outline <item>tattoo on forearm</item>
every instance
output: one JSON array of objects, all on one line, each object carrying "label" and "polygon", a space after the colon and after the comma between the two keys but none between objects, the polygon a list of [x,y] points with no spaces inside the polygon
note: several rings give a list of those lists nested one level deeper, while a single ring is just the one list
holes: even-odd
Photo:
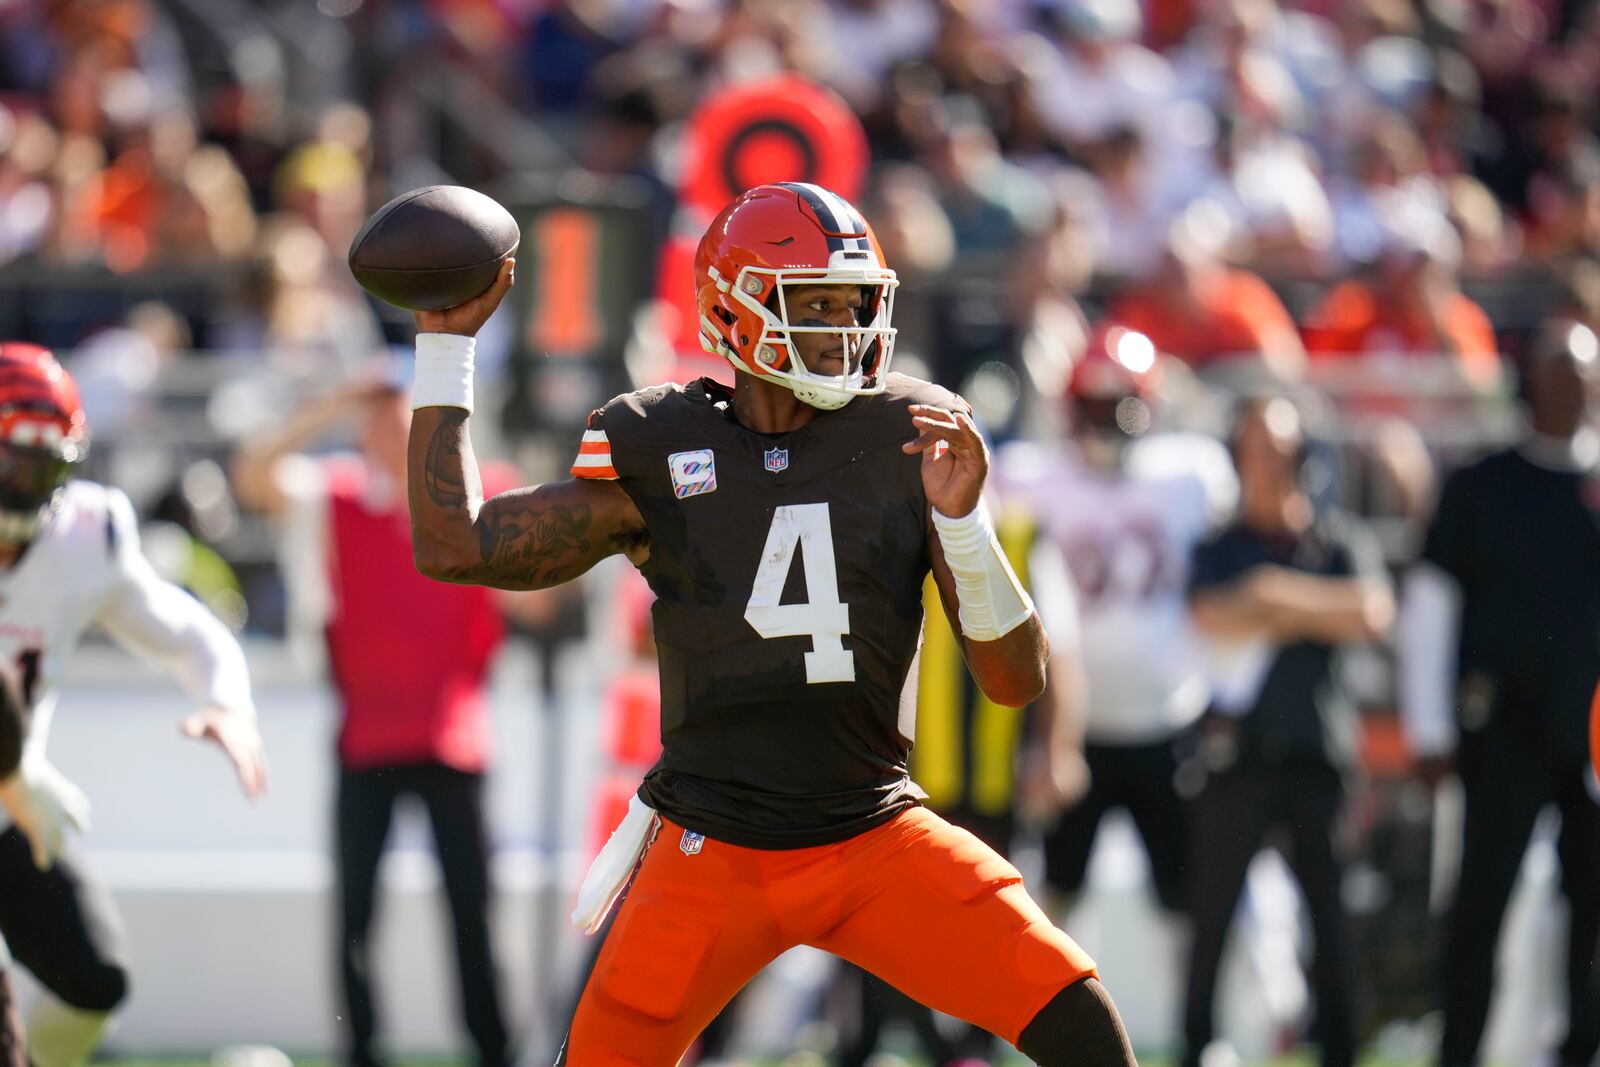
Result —
[{"label": "tattoo on forearm", "polygon": [[424,484],[430,500],[439,507],[452,509],[466,507],[468,500],[460,452],[461,438],[464,428],[461,421],[444,420],[440,423],[428,444],[424,469]]},{"label": "tattoo on forearm", "polygon": [[571,506],[555,504],[539,505],[530,499],[514,503],[507,501],[492,513],[480,516],[478,527],[480,552],[485,572],[491,576],[524,579],[538,586],[555,584],[577,576],[590,563],[591,543],[589,536],[592,519],[590,508],[581,502]]},{"label": "tattoo on forearm", "polygon": [[[576,578],[606,554],[627,550],[646,535],[644,529],[613,532],[609,497],[591,484],[561,483],[507,493],[482,501],[464,412],[448,412],[426,436],[420,459],[412,468],[413,535],[429,556],[423,571],[443,580],[513,589],[543,588]],[[603,499],[596,514],[590,497],[598,493]]]}]

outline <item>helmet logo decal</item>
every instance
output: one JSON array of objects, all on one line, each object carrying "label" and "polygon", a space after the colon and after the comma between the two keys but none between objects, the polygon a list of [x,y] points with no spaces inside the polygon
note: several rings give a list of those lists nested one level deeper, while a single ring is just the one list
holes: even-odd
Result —
[{"label": "helmet logo decal", "polygon": [[669,454],[668,463],[674,494],[680,500],[693,496],[712,492],[717,489],[714,462],[714,452],[710,449],[700,449]]}]

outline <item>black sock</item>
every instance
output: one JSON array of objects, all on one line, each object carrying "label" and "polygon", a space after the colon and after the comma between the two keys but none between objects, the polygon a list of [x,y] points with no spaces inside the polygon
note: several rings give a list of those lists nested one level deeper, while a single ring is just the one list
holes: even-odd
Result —
[{"label": "black sock", "polygon": [[1018,1041],[1018,1049],[1043,1067],[1138,1067],[1122,1022],[1109,994],[1095,977],[1087,977],[1061,990],[1034,1018],[1023,1031]]}]

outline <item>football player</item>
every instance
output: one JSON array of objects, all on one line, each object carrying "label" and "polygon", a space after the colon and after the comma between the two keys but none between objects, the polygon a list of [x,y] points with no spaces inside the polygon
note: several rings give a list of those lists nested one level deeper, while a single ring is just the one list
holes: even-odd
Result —
[{"label": "football player", "polygon": [[1238,496],[1237,480],[1223,444],[1198,434],[1151,432],[1157,411],[1161,369],[1153,343],[1140,333],[1114,326],[1099,331],[1067,382],[1069,439],[1059,444],[1016,443],[1003,450],[996,469],[1003,496],[1035,514],[1045,540],[1055,545],[1078,590],[1078,637],[1086,690],[1081,731],[1090,786],[1045,839],[1046,879],[1064,907],[1081,888],[1101,817],[1118,806],[1128,811],[1146,847],[1158,901],[1173,916],[1181,910],[1187,854],[1185,809],[1174,782],[1179,768],[1174,744],[1205,708],[1209,695],[1204,658],[1190,626],[1185,595],[1189,558],[1195,546],[1232,512]]},{"label": "football player", "polygon": [[11,824],[0,837],[0,937],[47,991],[27,1019],[27,1057],[35,1067],[68,1067],[86,1060],[127,990],[127,964],[119,918],[106,890],[65,843],[66,831],[86,824],[87,800],[44,757],[60,673],[87,626],[97,623],[119,643],[167,667],[201,708],[180,724],[184,735],[215,742],[232,762],[246,793],[254,797],[265,787],[266,769],[242,651],[226,627],[188,594],[158,577],[142,554],[133,509],[123,492],[71,477],[88,452],[88,429],[76,386],[50,352],[34,345],[0,341],[0,657],[16,674],[20,707],[18,762],[0,782],[0,799]]},{"label": "football player", "polygon": [[1133,1064],[1122,1023],[1090,960],[1029,898],[1014,867],[975,837],[928,812],[908,774],[924,579],[931,569],[976,681],[999,704],[1024,705],[1042,691],[1048,647],[1037,614],[1003,557],[980,499],[990,459],[964,400],[936,386],[890,372],[894,278],[862,216],[837,194],[810,183],[756,186],[723,209],[699,244],[694,272],[702,344],[735,366],[732,389],[708,379],[623,394],[592,414],[570,479],[483,500],[469,436],[473,336],[512,285],[512,262],[487,293],[452,310],[420,313],[409,479],[416,564],[440,579],[526,589],[568,581],[611,554],[625,554],[654,589],[664,753],[587,879],[574,920],[596,926],[625,882],[632,881],[577,1009],[562,1061],[587,1067],[674,1064],[708,1021],[764,965],[792,946],[809,944],[850,959],[926,1004],[994,1031],[1046,1067]]}]

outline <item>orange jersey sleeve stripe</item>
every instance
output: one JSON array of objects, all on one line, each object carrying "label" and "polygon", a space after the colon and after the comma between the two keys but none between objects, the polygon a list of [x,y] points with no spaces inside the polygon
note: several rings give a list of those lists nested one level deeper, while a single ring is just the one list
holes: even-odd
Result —
[{"label": "orange jersey sleeve stripe", "polygon": [[579,453],[571,469],[571,474],[575,477],[608,480],[616,480],[618,475],[613,465],[609,440],[604,431],[591,429],[584,432],[580,445]]}]

